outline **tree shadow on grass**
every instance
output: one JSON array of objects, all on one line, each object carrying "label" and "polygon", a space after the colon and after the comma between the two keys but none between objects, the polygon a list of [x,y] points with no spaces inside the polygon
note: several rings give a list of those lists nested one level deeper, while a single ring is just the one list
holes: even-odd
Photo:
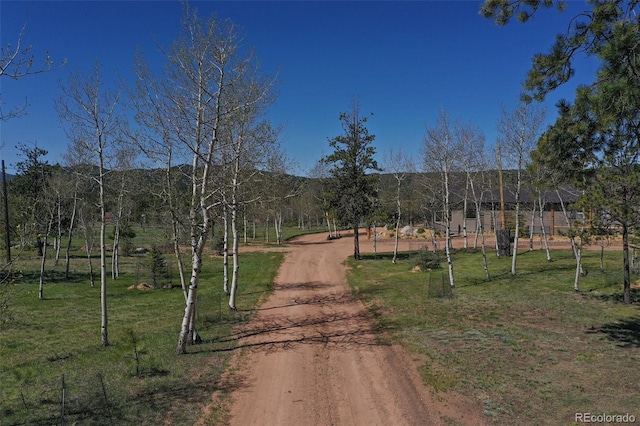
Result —
[{"label": "tree shadow on grass", "polygon": [[601,333],[606,335],[611,340],[615,342],[619,347],[628,348],[640,348],[640,316],[632,317],[632,318],[616,321],[597,328],[593,327],[586,333]]},{"label": "tree shadow on grass", "polygon": [[[65,272],[61,270],[49,270],[45,271],[44,278],[45,284],[80,283],[88,280],[88,273],[78,273],[70,272],[68,278],[65,276]],[[40,277],[40,271],[24,271],[21,276],[15,277],[17,283],[22,284],[38,284]]]},{"label": "tree shadow on grass", "polygon": [[[603,301],[619,303],[624,303],[624,295],[622,291],[618,291],[610,294],[599,295],[598,298]],[[631,304],[640,302],[640,289],[631,289],[630,293],[631,297]]]},{"label": "tree shadow on grass", "polygon": [[[393,252],[382,252],[378,253],[360,253],[360,261],[373,260],[387,260],[391,262],[393,258]],[[419,254],[415,251],[408,251],[406,252],[398,252],[397,256],[397,260],[409,260]]]}]

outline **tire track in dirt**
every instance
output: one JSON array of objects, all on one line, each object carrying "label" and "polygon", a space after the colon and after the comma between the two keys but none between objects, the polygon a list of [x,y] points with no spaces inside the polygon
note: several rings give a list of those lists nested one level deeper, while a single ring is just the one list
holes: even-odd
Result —
[{"label": "tire track in dirt", "polygon": [[[232,388],[231,425],[278,425],[439,425],[441,414],[469,424],[479,424],[483,419],[474,407],[434,398],[422,384],[416,366],[400,347],[383,343],[384,331],[377,330],[362,303],[353,297],[346,282],[344,261],[353,249],[352,237],[329,241],[322,235],[310,235],[293,242],[279,271],[274,287],[274,292],[260,308],[255,318],[238,334],[239,346],[246,348],[241,361],[242,369],[235,372],[229,382]],[[465,414],[454,413],[461,406]]]}]

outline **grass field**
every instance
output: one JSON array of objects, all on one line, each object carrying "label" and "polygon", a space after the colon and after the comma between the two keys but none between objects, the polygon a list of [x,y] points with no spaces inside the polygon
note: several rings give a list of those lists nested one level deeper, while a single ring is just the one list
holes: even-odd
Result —
[{"label": "grass field", "polygon": [[[140,259],[134,256],[121,258],[121,276],[116,281],[109,278],[108,291],[109,333],[110,346],[102,348],[100,336],[100,299],[99,278],[95,288],[90,287],[86,272],[86,259],[78,252],[73,260],[71,280],[64,281],[62,263],[53,269],[53,260],[49,261],[43,301],[38,299],[39,261],[28,253],[16,262],[15,269],[20,271],[14,287],[16,293],[11,302],[13,319],[0,330],[0,425],[49,425],[53,424],[102,425],[125,425],[192,424],[201,414],[201,410],[216,389],[218,379],[228,364],[234,346],[233,327],[246,322],[252,315],[255,304],[271,290],[274,277],[282,258],[283,253],[246,253],[241,255],[242,266],[236,313],[229,310],[222,289],[222,259],[211,256],[205,261],[200,286],[197,312],[197,328],[204,341],[201,345],[188,347],[189,354],[181,356],[174,355],[184,307],[184,299],[174,270],[173,288],[142,291],[129,288],[141,280]],[[213,418],[224,419],[225,413],[214,413]],[[99,259],[95,258],[94,268],[99,268]]]},{"label": "grass field", "polygon": [[[350,261],[349,281],[354,291],[367,305],[385,336],[409,348],[420,363],[423,380],[443,397],[452,390],[473,397],[484,412],[488,421],[497,424],[572,424],[576,413],[632,414],[640,422],[640,384],[637,371],[640,359],[640,315],[638,290],[633,290],[634,305],[621,304],[621,253],[606,251],[605,272],[600,272],[598,253],[585,251],[583,260],[589,274],[581,279],[581,292],[573,291],[575,264],[570,251],[553,251],[554,262],[547,262],[542,251],[523,252],[519,259],[519,274],[510,276],[510,260],[489,256],[492,281],[486,281],[479,252],[458,252],[453,256],[457,287],[449,293],[445,269],[415,271],[421,253],[401,253],[399,263],[392,266],[390,254],[365,255],[361,262]],[[44,300],[38,300],[39,260],[29,252],[16,263],[16,293],[12,301],[13,320],[0,329],[0,425],[76,424],[81,425],[122,425],[193,424],[217,387],[236,344],[232,328],[249,320],[255,304],[269,292],[283,253],[243,253],[237,312],[228,311],[221,289],[221,258],[210,255],[205,263],[198,299],[197,328],[205,341],[183,356],[174,355],[184,304],[174,269],[174,288],[143,291],[129,287],[146,280],[141,256],[121,257],[121,278],[109,281],[109,335],[111,346],[105,348],[100,345],[100,306],[99,285],[91,289],[86,274],[86,259],[76,251],[69,280],[63,279],[63,267],[48,261]],[[212,424],[224,424],[227,413],[213,411],[209,416]],[[158,236],[140,231],[141,245],[152,244]]]},{"label": "grass field", "polygon": [[480,404],[489,422],[497,424],[550,425],[573,424],[576,413],[632,414],[640,422],[640,382],[638,372],[640,357],[640,310],[638,304],[638,290],[634,290],[635,303],[629,306],[621,303],[621,252],[606,252],[604,273],[599,271],[599,253],[585,251],[583,261],[589,274],[581,279],[581,292],[573,291],[575,263],[570,251],[553,251],[554,262],[546,262],[543,250],[522,253],[519,257],[519,272],[515,277],[510,274],[511,259],[488,257],[492,281],[486,281],[480,252],[458,252],[453,256],[456,285],[450,296],[438,290],[449,287],[444,259],[443,268],[430,271],[412,271],[418,260],[418,253],[405,253],[397,265],[391,265],[391,254],[368,255],[360,262],[349,261],[352,268],[349,278],[353,291],[365,302],[381,328],[386,329],[393,340],[407,347],[421,363],[421,373],[424,381],[442,395],[454,391],[469,395]]}]

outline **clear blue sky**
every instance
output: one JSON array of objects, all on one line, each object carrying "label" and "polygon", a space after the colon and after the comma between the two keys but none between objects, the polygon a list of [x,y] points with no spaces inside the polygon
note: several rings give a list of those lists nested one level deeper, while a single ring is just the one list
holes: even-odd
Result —
[{"label": "clear blue sky", "polygon": [[[418,153],[423,140],[425,125],[433,125],[441,109],[445,109],[451,118],[474,124],[484,132],[488,146],[495,145],[497,122],[503,105],[510,110],[516,106],[523,81],[534,54],[549,51],[556,33],[565,31],[570,18],[587,7],[583,1],[570,2],[568,11],[544,10],[526,24],[512,23],[502,28],[479,15],[480,1],[345,1],[260,1],[192,1],[203,19],[215,12],[219,18],[229,18],[244,29],[247,45],[254,46],[266,73],[279,73],[277,88],[278,98],[268,114],[275,125],[285,125],[280,138],[288,156],[298,164],[295,174],[303,174],[321,157],[330,153],[327,139],[342,133],[337,115],[348,110],[354,97],[359,98],[362,112],[373,112],[368,128],[376,137],[375,146],[380,158],[391,148]],[[103,77],[114,80],[116,75],[130,80],[135,47],[140,46],[150,62],[160,60],[155,42],[168,46],[179,32],[182,7],[178,1],[1,1],[0,6],[0,45],[14,44],[21,27],[28,23],[24,42],[34,46],[35,58],[42,58],[47,50],[55,61],[67,60],[67,65],[60,70],[15,81],[3,77],[0,82],[4,110],[28,98],[28,116],[0,123],[1,156],[10,172],[18,160],[16,144],[36,145],[49,151],[46,161],[59,162],[68,142],[54,108],[54,100],[60,96],[58,81],[65,80],[70,71],[89,71],[97,58],[102,64]],[[592,81],[594,64],[585,62],[578,69],[574,83],[553,94],[546,102],[548,123],[556,116],[554,105],[560,98],[572,99],[576,83]]]}]

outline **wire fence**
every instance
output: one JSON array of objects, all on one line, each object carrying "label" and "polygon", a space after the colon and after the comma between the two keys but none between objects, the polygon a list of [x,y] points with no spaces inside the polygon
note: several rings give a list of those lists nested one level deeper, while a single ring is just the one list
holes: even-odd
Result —
[{"label": "wire fence", "polygon": [[427,291],[428,297],[433,298],[453,298],[453,289],[450,284],[446,273],[442,272],[439,277],[438,274],[429,274],[427,280]]}]

